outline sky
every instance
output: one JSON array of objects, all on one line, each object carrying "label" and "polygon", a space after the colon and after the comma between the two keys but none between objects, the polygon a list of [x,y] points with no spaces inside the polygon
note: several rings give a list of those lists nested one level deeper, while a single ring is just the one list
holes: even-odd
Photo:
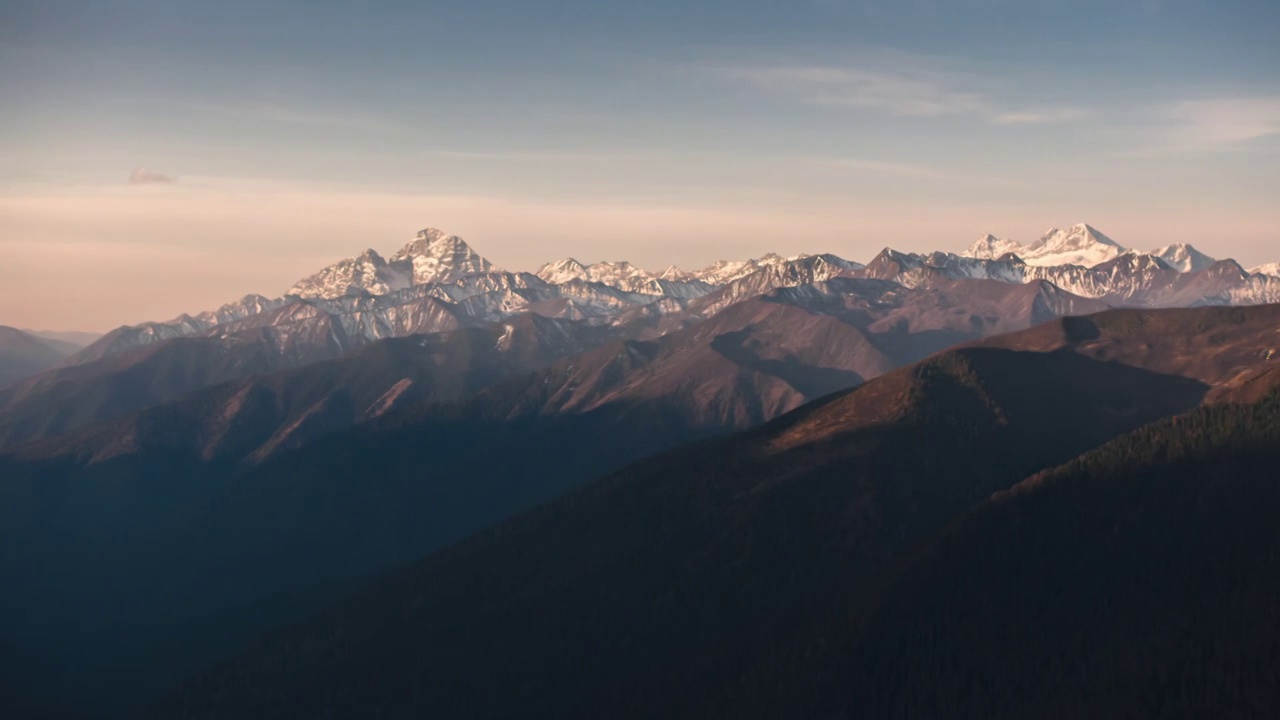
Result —
[{"label": "sky", "polygon": [[960,251],[984,232],[1029,242],[1051,227],[1088,222],[1122,244],[1144,250],[1179,241],[1250,266],[1280,259],[1280,4],[1270,0],[655,0],[623,2],[568,0],[368,1],[0,0],[0,325],[92,331],[210,309],[254,291],[276,297],[300,277],[370,247],[388,255],[426,226],[457,233],[499,266],[522,271],[568,255],[585,262],[625,259],[652,268],[779,253],[828,252],[865,262],[882,248]]}]

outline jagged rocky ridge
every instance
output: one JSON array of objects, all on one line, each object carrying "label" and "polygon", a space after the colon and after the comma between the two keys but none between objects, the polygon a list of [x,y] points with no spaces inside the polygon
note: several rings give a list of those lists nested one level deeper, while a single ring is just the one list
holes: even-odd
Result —
[{"label": "jagged rocky ridge", "polygon": [[1169,307],[1280,302],[1280,282],[1269,265],[1246,271],[1233,260],[1216,260],[1188,245],[1170,245],[1148,253],[1132,252],[1086,224],[1052,230],[1028,246],[986,235],[963,253],[904,253],[887,248],[866,266],[829,254],[784,257],[774,254],[747,261],[722,261],[693,272],[671,267],[655,274],[623,261],[586,265],[570,258],[546,264],[535,273],[502,271],[457,236],[426,228],[387,261],[373,250],[339,262],[295,284],[282,298],[251,295],[212,311],[117,329],[68,360],[68,364],[82,363],[175,337],[208,336],[230,343],[247,331],[270,333],[285,353],[296,337],[331,343],[342,353],[377,339],[490,325],[522,313],[616,327],[674,317],[662,327],[672,328],[704,318],[736,300],[772,290],[845,276],[884,279],[912,288],[935,278],[980,278],[1022,283],[1044,280],[1068,292],[1119,307]]},{"label": "jagged rocky ridge", "polygon": [[[626,262],[587,265],[568,259],[546,265],[536,273],[502,271],[459,238],[428,229],[385,262],[375,251],[338,263],[297,284],[281,299],[252,295],[213,311],[115,330],[51,369],[0,389],[0,447],[52,436],[180,397],[220,383],[257,374],[277,372],[347,355],[380,340],[471,329],[503,334],[504,324],[526,315],[553,321],[563,357],[612,340],[651,340],[697,325],[740,302],[786,288],[800,288],[841,278],[882,281],[902,290],[923,291],[962,279],[1037,286],[1062,295],[1062,313],[1089,312],[1108,307],[1179,307],[1280,303],[1280,277],[1247,272],[1233,260],[1213,261],[1189,246],[1169,246],[1154,254],[1129,252],[1085,224],[1054,232],[1029,246],[1042,257],[1080,254],[1115,257],[1093,265],[1036,265],[1008,251],[996,258],[982,257],[1013,247],[987,236],[965,255],[905,253],[886,248],[865,266],[831,254],[765,257],[741,262],[720,262],[694,272],[671,268],[653,274]],[[978,332],[991,332],[991,318],[979,318]],[[971,304],[960,297],[957,312]]]}]

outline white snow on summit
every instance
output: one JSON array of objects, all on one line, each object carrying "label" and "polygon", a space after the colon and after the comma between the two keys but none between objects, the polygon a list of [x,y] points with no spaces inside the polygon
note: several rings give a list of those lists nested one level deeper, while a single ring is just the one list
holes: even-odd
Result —
[{"label": "white snow on summit", "polygon": [[658,278],[658,275],[639,268],[627,261],[613,262],[600,262],[590,265],[585,265],[573,258],[566,258],[562,260],[546,264],[534,274],[550,284],[561,284],[575,280],[581,280],[600,283],[625,289],[631,289],[623,286],[638,286]]},{"label": "white snow on summit", "polygon": [[1076,265],[1091,267],[1116,258],[1125,253],[1126,249],[1087,224],[1077,224],[1066,230],[1051,228],[1037,241],[1024,245],[1012,240],[1002,240],[988,234],[980,239],[963,254],[968,257],[983,259],[996,259],[1007,253],[1013,253],[1025,263],[1034,266]]},{"label": "white snow on summit", "polygon": [[384,295],[413,286],[429,283],[448,283],[467,276],[497,271],[496,267],[477,253],[462,239],[435,229],[424,229],[388,261],[371,248],[358,257],[344,259],[295,284],[286,294],[304,298],[336,298],[365,292],[374,295]]},{"label": "white snow on summit", "polygon": [[[1011,252],[1028,265],[1042,267],[1065,265],[1093,267],[1132,252],[1087,224],[1077,224],[1066,230],[1051,229],[1038,240],[1026,245],[1007,239],[1001,239],[989,234],[978,239],[961,256],[975,259],[996,260]],[[1144,253],[1134,253],[1158,258],[1182,273],[1204,270],[1217,261],[1187,243],[1175,243]]]},{"label": "white snow on summit", "polygon": [[363,291],[376,295],[382,295],[409,287],[412,283],[410,268],[390,266],[374,249],[368,249],[358,257],[344,259],[319,271],[315,274],[296,283],[286,294],[304,298],[334,298]]},{"label": "white snow on summit", "polygon": [[1021,244],[1013,240],[997,238],[989,233],[980,238],[964,252],[962,256],[978,259],[988,259],[995,260],[1009,253],[1017,254],[1022,248]]},{"label": "white snow on summit", "polygon": [[406,262],[411,262],[413,285],[436,282],[450,282],[469,275],[498,271],[498,268],[477,253],[461,238],[436,229],[427,228],[419,232],[416,238],[390,259],[391,264]]},{"label": "white snow on summit", "polygon": [[[535,274],[548,283],[561,284],[574,280],[595,282],[631,292],[654,293],[661,282],[712,286],[724,285],[765,269],[776,268],[811,256],[803,254],[789,257],[771,253],[759,258],[740,261],[719,261],[700,270],[687,271],[673,265],[658,273],[646,271],[626,261],[596,263],[587,266],[571,257],[543,265]],[[668,290],[657,291],[661,294],[670,294],[668,285]]]},{"label": "white snow on summit", "polygon": [[886,248],[865,266],[830,254],[784,256],[772,253],[755,259],[717,262],[692,272],[674,266],[653,273],[624,261],[586,265],[570,258],[544,265],[537,273],[501,271],[458,237],[433,229],[424,230],[388,260],[372,250],[333,264],[296,283],[283,298],[251,295],[212,311],[115,330],[75,357],[77,363],[171,338],[203,334],[230,342],[243,335],[270,332],[278,339],[280,352],[302,355],[336,341],[346,349],[383,338],[484,326],[527,315],[561,322],[620,327],[639,322],[656,335],[706,317],[734,303],[781,288],[801,287],[842,277],[881,281],[908,288],[953,281],[1043,282],[1072,295],[1126,307],[1176,307],[1280,302],[1280,262],[1256,267],[1248,273],[1232,260],[1217,261],[1187,244],[1173,244],[1147,253],[1131,252],[1088,225],[1080,224],[1065,230],[1052,230],[1028,245],[986,234],[960,256],[949,252],[905,253]]},{"label": "white snow on summit", "polygon": [[1199,251],[1190,244],[1177,243],[1152,250],[1148,254],[1159,258],[1182,273],[1202,270],[1212,266],[1217,260]]}]

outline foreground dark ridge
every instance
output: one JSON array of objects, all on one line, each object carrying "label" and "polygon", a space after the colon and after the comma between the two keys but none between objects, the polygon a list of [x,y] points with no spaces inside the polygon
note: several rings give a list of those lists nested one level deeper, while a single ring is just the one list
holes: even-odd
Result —
[{"label": "foreground dark ridge", "polygon": [[[923,557],[951,546],[943,527],[984,517],[984,498],[1159,418],[1186,412],[1210,398],[1219,404],[1117,442],[1065,469],[1099,492],[1096,508],[1070,500],[1056,511],[1081,518],[1099,512],[1139,523],[1144,483],[1128,485],[1133,478],[1184,478],[1168,492],[1197,494],[1198,464],[1247,484],[1263,477],[1276,454],[1275,347],[1278,307],[1107,314],[1058,322],[994,342],[1038,344],[1036,350],[979,347],[948,352],[783,417],[761,429],[658,456],[429,558],[307,624],[269,640],[237,661],[188,685],[156,711],[160,717],[291,717],[360,715],[375,707],[392,717],[427,714],[484,717],[783,715],[802,709],[852,717],[927,716],[938,707],[954,707],[957,715],[1004,714],[1067,707],[1116,716],[1134,708],[1122,695],[1101,693],[1092,706],[1062,682],[1028,695],[1039,660],[1010,653],[992,667],[1029,682],[980,686],[973,696],[944,694],[969,685],[947,671],[968,666],[984,644],[938,639],[937,633],[967,632],[963,621],[946,620],[900,649],[868,630],[883,609],[913,602],[948,604],[946,582],[918,595],[902,588]],[[1081,593],[1072,578],[1094,569],[1111,578],[1132,563],[1173,564],[1180,544],[1161,545],[1162,524],[1142,529],[1145,540],[1113,559],[1107,523],[1084,519],[1054,542],[1096,542],[1090,566],[1076,567],[1069,552],[1024,556]],[[1270,518],[1275,493],[1248,507],[1248,493],[1213,485],[1210,506],[1173,502],[1188,522],[1227,530],[1235,513]],[[1220,596],[1195,591],[1213,580],[1209,563],[1152,582],[1189,582],[1158,611],[1176,614],[1194,637],[1211,638],[1214,630],[1183,602],[1221,610]],[[1078,640],[1055,648],[1057,667],[1087,667],[1087,657],[1114,641],[1114,624],[1077,625]],[[1017,590],[987,582],[973,585],[973,596],[1011,607],[1042,604],[1058,586]],[[1160,593],[1099,582],[1103,605],[1124,618]],[[954,660],[922,674],[900,664],[932,651],[935,642],[952,642]],[[1274,534],[1253,549],[1235,544],[1235,567],[1246,568],[1280,550]],[[1119,683],[1128,664],[1096,660],[1090,682]],[[1245,608],[1264,608],[1275,587],[1263,581],[1243,586]],[[1189,708],[1209,708],[1232,689],[1208,679]],[[1255,657],[1251,648],[1229,644],[1208,671]],[[1150,684],[1184,666],[1159,665],[1159,652],[1142,650],[1153,661]],[[933,689],[917,696],[899,690],[899,673]],[[1240,681],[1254,698],[1269,677],[1255,672]],[[1038,632],[1030,620],[1011,629],[1011,642]],[[1189,352],[1148,354],[1162,339]],[[888,661],[863,685],[859,669],[882,660]],[[1114,450],[1127,444],[1158,449],[1135,455]],[[1145,359],[1161,365],[1162,373],[1129,364]],[[1201,454],[1159,450],[1186,445]],[[1117,482],[1091,485],[1100,472]]]},{"label": "foreground dark ridge", "polygon": [[[891,282],[844,278],[735,302],[703,322],[653,340],[612,341],[528,375],[518,370],[546,362],[580,341],[558,320],[526,315],[498,330],[478,329],[380,341],[354,355],[220,385],[179,400],[0,454],[0,514],[21,552],[2,558],[14,614],[5,634],[56,671],[28,685],[91,707],[136,701],[217,660],[266,627],[302,618],[334,594],[641,457],[690,441],[755,425],[829,392],[848,387],[954,343],[1034,323],[1077,307],[1079,301],[1045,286],[965,280],[908,291]],[[68,416],[66,406],[35,404],[42,414]],[[89,632],[101,640],[86,647]]]}]

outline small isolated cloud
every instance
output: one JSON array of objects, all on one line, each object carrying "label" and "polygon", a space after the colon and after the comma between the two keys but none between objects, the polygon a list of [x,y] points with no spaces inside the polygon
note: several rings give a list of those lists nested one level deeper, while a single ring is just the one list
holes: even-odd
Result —
[{"label": "small isolated cloud", "polygon": [[153,171],[140,167],[133,170],[128,179],[128,184],[132,185],[147,184],[171,184],[177,182],[177,177]]}]

